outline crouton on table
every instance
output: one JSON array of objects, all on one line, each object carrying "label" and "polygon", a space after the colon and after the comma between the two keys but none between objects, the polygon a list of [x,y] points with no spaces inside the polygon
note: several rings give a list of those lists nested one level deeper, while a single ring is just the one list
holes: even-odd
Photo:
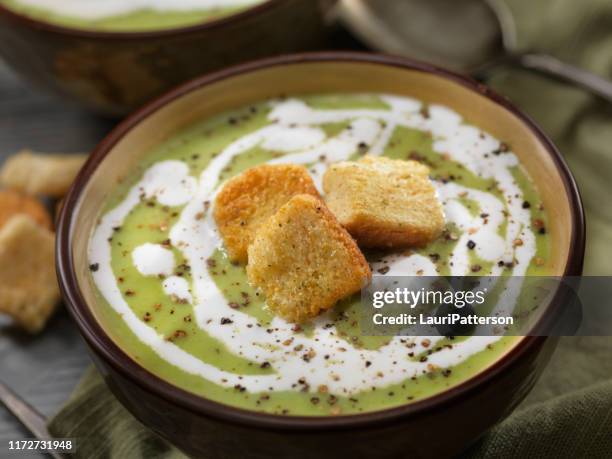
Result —
[{"label": "crouton on table", "polygon": [[421,246],[437,238],[444,228],[444,216],[442,206],[437,197],[435,189],[428,176],[429,169],[424,165],[415,161],[392,160],[388,158],[367,156],[356,162],[342,162],[331,165],[323,177],[323,185],[327,205],[341,223],[357,241],[361,247],[376,248],[388,248],[408,246]]},{"label": "crouton on table", "polygon": [[49,213],[42,203],[34,197],[23,194],[16,191],[15,190],[0,190],[0,229],[13,217],[20,214],[25,214],[30,216],[35,222],[44,227],[50,229],[52,228],[52,222]]},{"label": "crouton on table", "polygon": [[251,168],[231,179],[225,184],[216,197],[214,209],[214,217],[225,244],[229,256],[232,261],[247,262],[247,247],[251,243],[258,228],[282,206],[297,194],[308,194],[319,198],[318,192],[306,168],[302,166],[289,164],[285,165],[263,165]]},{"label": "crouton on table", "polygon": [[371,278],[370,268],[355,242],[321,200],[309,195],[297,195],[279,209],[277,213],[261,226],[248,250],[249,263],[247,269],[249,281],[264,292],[269,309],[289,321],[300,322],[314,317],[321,312],[332,307],[340,300],[360,290]]},{"label": "crouton on table", "polygon": [[39,224],[29,215],[21,214],[12,217],[0,230],[0,313],[8,314],[22,327],[31,333],[37,333],[42,329],[54,310],[60,298],[59,290],[55,273],[54,258],[54,234],[48,229]]},{"label": "crouton on table", "polygon": [[86,159],[88,155],[82,154],[39,154],[28,150],[24,150],[8,158],[0,170],[0,185],[28,194],[37,195],[45,195],[57,198],[63,197],[67,192]]}]

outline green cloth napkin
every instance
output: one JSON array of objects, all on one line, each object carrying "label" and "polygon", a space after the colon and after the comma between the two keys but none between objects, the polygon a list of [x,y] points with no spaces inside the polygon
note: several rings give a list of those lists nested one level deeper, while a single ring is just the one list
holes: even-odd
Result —
[{"label": "green cloth napkin", "polygon": [[[567,160],[581,190],[587,214],[587,252],[585,260],[585,275],[612,275],[612,105],[596,99],[584,91],[520,70],[502,70],[488,83],[533,117],[543,129],[554,141]],[[612,79],[612,2],[605,0],[505,0],[515,19],[519,48],[551,53],[565,61],[589,70],[602,76]]]},{"label": "green cloth napkin", "polygon": [[74,457],[90,459],[101,458],[136,459],[140,458],[145,459],[163,458],[170,459],[186,457],[170,446],[137,421],[114,397],[93,365],[85,374],[72,395],[60,412],[49,422],[48,429],[53,436],[59,438],[73,438],[77,441]]},{"label": "green cloth napkin", "polygon": [[[612,379],[612,365],[610,340],[583,338],[564,338],[544,375],[526,401],[512,416],[495,428],[461,457],[465,458],[568,458],[612,458]],[[67,404],[49,423],[49,432],[56,437],[77,438],[76,458],[178,459],[185,457],[148,430],[130,415],[110,392],[96,370],[92,367],[85,375]]]},{"label": "green cloth napkin", "polygon": [[[573,337],[561,339],[559,347],[541,379],[526,400],[513,415],[496,427],[462,456],[468,458],[561,457],[612,458],[612,339],[604,337]],[[489,83],[532,116],[554,140],[567,159],[579,183],[587,212],[588,238],[585,275],[612,275],[612,142],[612,106],[597,100],[583,91],[516,69],[500,69]],[[608,0],[505,0],[516,22],[519,47],[547,52],[606,77],[612,78],[612,3]],[[114,399],[94,369],[90,370],[67,404],[50,422],[50,432],[57,437],[78,437],[78,458],[173,458],[182,456],[143,427]]]}]

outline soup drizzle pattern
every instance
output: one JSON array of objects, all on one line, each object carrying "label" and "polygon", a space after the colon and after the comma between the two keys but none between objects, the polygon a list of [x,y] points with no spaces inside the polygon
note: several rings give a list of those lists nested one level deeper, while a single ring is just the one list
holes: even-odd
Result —
[{"label": "soup drizzle pattern", "polygon": [[87,20],[96,20],[123,15],[142,10],[150,10],[159,12],[170,11],[194,11],[211,10],[223,8],[235,8],[252,6],[262,2],[264,0],[86,0],[19,0],[19,4],[29,7],[42,9],[59,15]]},{"label": "soup drizzle pattern", "polygon": [[[270,124],[233,142],[214,158],[200,176],[196,186],[185,164],[174,160],[162,161],[152,166],[119,205],[102,217],[89,245],[89,259],[100,266],[92,276],[101,293],[138,338],[162,358],[185,371],[226,387],[240,386],[253,393],[275,390],[295,390],[296,380],[305,380],[312,390],[325,385],[331,394],[346,396],[376,387],[382,387],[423,374],[431,366],[448,368],[458,364],[500,339],[496,337],[471,337],[429,356],[426,363],[406,358],[406,339],[396,337],[377,350],[359,349],[340,337],[326,315],[318,317],[311,336],[293,333],[293,325],[275,317],[268,330],[258,326],[256,318],[231,308],[209,273],[205,262],[222,243],[210,211],[201,219],[203,202],[213,202],[222,171],[234,157],[256,146],[285,153],[269,162],[307,164],[318,187],[328,163],[350,159],[365,144],[372,155],[383,153],[397,127],[406,127],[432,133],[434,151],[449,156],[480,177],[495,179],[503,193],[503,200],[489,192],[450,183],[435,182],[448,221],[455,224],[462,233],[450,260],[451,275],[467,275],[470,270],[469,240],[480,259],[493,262],[490,275],[501,275],[504,264],[511,263],[511,275],[523,276],[536,252],[535,236],[530,228],[530,212],[522,206],[522,191],[513,178],[511,168],[518,166],[518,158],[489,135],[464,123],[459,115],[446,107],[431,105],[425,113],[420,102],[404,97],[380,96],[390,109],[316,109],[297,99],[275,101],[268,116]],[[160,335],[134,314],[121,292],[111,266],[111,247],[108,240],[133,208],[139,204],[143,194],[166,205],[185,205],[179,219],[170,232],[171,245],[180,250],[191,267],[193,283],[189,291],[170,277],[163,282],[166,293],[176,295],[193,304],[197,324],[204,331],[224,343],[230,352],[258,363],[268,362],[276,372],[263,375],[240,375],[221,370],[194,357]],[[383,265],[390,268],[387,275],[437,275],[435,265],[426,257],[416,254],[407,256],[394,254],[372,264],[374,270]],[[489,214],[487,223],[472,216],[458,198],[478,200],[483,213]],[[302,352],[289,352],[276,344],[289,338],[310,354],[309,366],[304,364]],[[348,126],[335,136],[326,137],[321,124],[347,122]],[[412,351],[417,355],[427,350],[422,338],[411,338]],[[441,338],[428,336],[428,346],[433,346]],[[507,225],[504,238],[497,233],[503,222]],[[518,238],[522,240],[521,246],[512,243]],[[504,308],[503,297],[497,307]]]}]

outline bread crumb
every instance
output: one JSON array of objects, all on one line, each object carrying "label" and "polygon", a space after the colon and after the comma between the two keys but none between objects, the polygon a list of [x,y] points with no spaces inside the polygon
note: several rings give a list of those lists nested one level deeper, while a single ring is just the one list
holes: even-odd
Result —
[{"label": "bread crumb", "polygon": [[67,192],[86,159],[88,155],[82,154],[38,154],[26,149],[8,158],[0,170],[0,185],[31,195],[44,195],[57,198],[63,197]]},{"label": "bread crumb", "polygon": [[232,261],[246,262],[248,257],[247,248],[254,238],[256,232],[261,225],[294,196],[298,194],[308,194],[319,198],[318,192],[306,168],[302,166],[290,165],[263,165],[251,168],[231,179],[224,185],[215,200],[214,217],[224,241],[229,256]]},{"label": "bread crumb", "polygon": [[49,213],[42,203],[32,196],[25,195],[13,190],[0,190],[0,229],[11,219],[18,214],[25,214],[31,217],[38,224],[48,229],[52,229],[52,221]]},{"label": "bread crumb", "polygon": [[428,176],[429,168],[415,161],[394,160],[382,157],[367,156],[356,162],[344,162],[333,164],[326,172],[323,179],[326,203],[341,223],[357,241],[360,246],[374,248],[386,248],[406,246],[421,246],[436,239],[442,233],[444,226],[444,215],[434,187]]},{"label": "bread crumb", "polygon": [[321,200],[309,195],[297,195],[279,209],[277,213],[261,226],[248,250],[247,274],[250,282],[262,290],[266,297],[268,307],[275,313],[288,321],[299,322],[315,317],[321,312],[331,308],[340,300],[360,290],[372,278],[368,263],[354,241]]},{"label": "bread crumb", "polygon": [[36,223],[30,216],[21,214],[13,217],[0,229],[0,293],[0,313],[5,313],[12,317],[16,323],[31,333],[37,333],[42,329],[55,309],[60,297],[55,271],[54,260],[54,234],[49,230]]}]

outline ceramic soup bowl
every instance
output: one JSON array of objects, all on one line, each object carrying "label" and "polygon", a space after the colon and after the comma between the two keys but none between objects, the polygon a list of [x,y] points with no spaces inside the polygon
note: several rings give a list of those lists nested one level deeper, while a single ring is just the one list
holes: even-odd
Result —
[{"label": "ceramic soup bowl", "polygon": [[114,31],[85,29],[45,22],[25,15],[0,4],[0,55],[17,72],[40,87],[106,115],[122,116],[171,88],[201,74],[249,60],[279,54],[319,49],[326,38],[324,16],[335,1],[291,0],[267,0],[235,14],[199,24],[151,31]]},{"label": "ceramic soup bowl", "polygon": [[[492,426],[511,413],[531,389],[547,363],[557,341],[551,337],[520,337],[506,352],[462,382],[413,402],[358,413],[311,416],[263,412],[217,401],[156,375],[122,345],[116,331],[104,325],[98,305],[100,297],[92,278],[88,247],[104,206],[117,185],[142,172],[137,166],[150,151],[192,124],[232,108],[247,107],[266,99],[319,94],[392,94],[419,100],[431,107],[438,104],[448,107],[475,126],[509,145],[538,190],[540,202],[549,215],[546,231],[552,248],[546,262],[550,274],[580,276],[584,253],[584,226],[583,211],[577,187],[561,155],[534,123],[506,100],[479,83],[428,65],[397,58],[355,53],[312,53],[262,60],[221,71],[186,83],[130,116],[98,146],[79,175],[63,206],[58,229],[58,272],[65,301],[93,355],[96,364],[112,391],[126,408],[145,425],[187,453],[199,457],[414,457],[446,457],[464,450]],[[546,308],[563,308],[567,298],[558,294]]]}]

